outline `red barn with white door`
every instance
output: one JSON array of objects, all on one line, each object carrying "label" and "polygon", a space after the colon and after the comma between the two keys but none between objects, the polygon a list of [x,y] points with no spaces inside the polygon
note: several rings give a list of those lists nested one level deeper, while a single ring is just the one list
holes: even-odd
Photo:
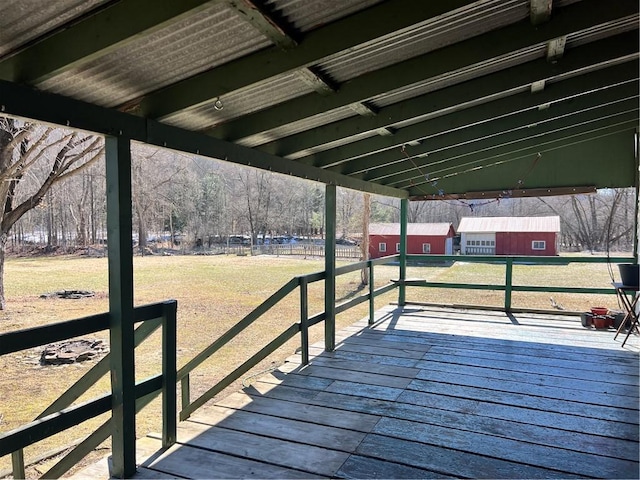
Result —
[{"label": "red barn with white door", "polygon": [[[453,239],[455,231],[451,223],[408,223],[407,228],[407,254],[453,254]],[[369,225],[369,252],[370,258],[377,258],[399,253],[400,233],[400,225],[389,223],[374,223]]]},{"label": "red barn with white door", "polygon": [[558,254],[558,247],[560,227],[560,218],[556,216],[548,216],[546,217],[466,217],[461,220],[458,231],[461,236],[461,254],[474,255],[516,255],[539,256],[554,256]]}]

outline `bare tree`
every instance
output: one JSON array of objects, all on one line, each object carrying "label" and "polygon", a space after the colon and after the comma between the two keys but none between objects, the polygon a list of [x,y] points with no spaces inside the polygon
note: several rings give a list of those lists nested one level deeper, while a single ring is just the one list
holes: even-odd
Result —
[{"label": "bare tree", "polygon": [[251,235],[254,243],[256,242],[260,232],[264,233],[269,229],[271,200],[272,196],[272,176],[268,172],[244,169],[244,171],[239,172],[238,177],[241,187],[241,194],[244,198],[247,208],[246,213]]},{"label": "bare tree", "polygon": [[624,189],[607,189],[596,194],[584,195],[576,195],[568,197],[559,197],[555,199],[544,199],[540,197],[539,201],[561,218],[563,226],[563,237],[566,243],[573,244],[589,251],[607,251],[614,245],[621,241],[626,244],[630,233],[633,229],[633,224],[624,213],[629,211],[625,206],[629,199]]},{"label": "bare tree", "polygon": [[[9,118],[0,118],[0,200],[2,207],[0,215],[0,309],[4,310],[6,306],[4,286],[4,265],[7,241],[11,229],[20,218],[40,203],[53,185],[85,168],[97,159],[103,152],[102,139],[95,137],[67,131],[39,126],[35,124]],[[34,164],[42,166],[44,162],[47,166],[43,176],[35,175]]]}]

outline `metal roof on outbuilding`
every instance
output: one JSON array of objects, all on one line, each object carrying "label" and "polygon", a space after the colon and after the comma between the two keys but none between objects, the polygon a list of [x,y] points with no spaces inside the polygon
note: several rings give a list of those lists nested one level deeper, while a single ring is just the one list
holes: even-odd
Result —
[{"label": "metal roof on outbuilding", "polygon": [[560,232],[560,220],[559,216],[547,216],[543,217],[465,217],[461,219],[458,229],[458,233],[477,233],[510,232]]},{"label": "metal roof on outbuilding", "polygon": [[[414,235],[435,236],[447,236],[451,227],[452,229],[452,224],[448,223],[407,223],[407,235],[410,236]],[[369,235],[400,235],[400,225],[397,223],[372,223],[369,227]]]}]

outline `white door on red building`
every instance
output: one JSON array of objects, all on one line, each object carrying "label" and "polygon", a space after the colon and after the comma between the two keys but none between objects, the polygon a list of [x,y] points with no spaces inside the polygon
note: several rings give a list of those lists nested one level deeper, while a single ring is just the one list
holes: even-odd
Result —
[{"label": "white door on red building", "polygon": [[445,254],[448,255],[452,255],[453,253],[453,238],[446,238],[445,245]]}]

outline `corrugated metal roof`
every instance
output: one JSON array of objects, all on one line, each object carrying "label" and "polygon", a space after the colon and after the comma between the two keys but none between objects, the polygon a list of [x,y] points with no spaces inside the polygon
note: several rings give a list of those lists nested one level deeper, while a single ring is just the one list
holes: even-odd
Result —
[{"label": "corrugated metal roof", "polygon": [[155,32],[135,39],[122,48],[38,84],[39,88],[105,106],[116,106],[155,90],[270,45],[269,41],[254,28],[223,4],[215,4],[196,15],[191,15]]},{"label": "corrugated metal roof", "polygon": [[[419,235],[442,236],[446,236],[453,225],[449,223],[407,223],[407,235]],[[400,225],[397,223],[373,223],[369,225],[369,231],[370,235],[400,235]]]},{"label": "corrugated metal roof", "polygon": [[[422,82],[380,95],[367,100],[374,108],[383,108],[392,104],[467,81],[474,78],[510,68],[546,56],[547,47],[546,43],[541,43],[514,52],[430,78]],[[242,140],[243,145],[254,146],[328,123],[325,119],[333,121],[355,115],[349,110],[340,109],[342,113],[333,115],[329,112],[320,116],[313,117],[272,130],[268,134]],[[580,45],[637,28],[638,17],[627,17],[626,19],[605,24],[568,35],[566,49],[574,48]],[[462,104],[446,110],[430,112],[425,115],[391,125],[395,128],[402,128],[423,121],[485,102],[476,101],[469,104]],[[288,156],[293,159],[303,157],[321,151],[337,147],[350,141],[354,141],[372,136],[374,134],[363,134],[357,138],[353,138],[320,146]],[[516,89],[485,99],[487,101],[514,94]],[[523,86],[517,91],[524,91],[530,88],[528,84]],[[328,76],[333,75],[325,71]],[[346,59],[349,55],[340,58]]]},{"label": "corrugated metal roof", "polygon": [[[303,120],[262,132],[259,134],[241,139],[237,143],[247,146],[256,146],[288,136],[318,127],[353,116],[355,112],[349,107],[343,107],[325,112],[321,114],[309,117]],[[305,155],[299,155],[286,158],[298,158]]]},{"label": "corrugated metal roof", "polygon": [[255,112],[294,98],[313,92],[312,88],[301,80],[294,72],[289,72],[249,86],[219,97],[223,105],[222,110],[216,110],[214,101],[208,102],[196,108],[185,110],[163,118],[164,122],[185,128],[196,130],[208,128],[239,116]]},{"label": "corrugated metal roof", "polygon": [[461,219],[458,229],[458,233],[474,233],[515,232],[560,232],[560,220],[559,216],[546,216],[542,217],[465,217]]},{"label": "corrugated metal roof", "polygon": [[341,0],[323,0],[320,2],[312,2],[308,0],[270,0],[265,3],[268,7],[278,12],[297,30],[301,32],[306,32],[313,29],[373,5],[380,3],[380,0],[353,0],[349,1]]},{"label": "corrugated metal roof", "polygon": [[344,82],[368,72],[426,53],[527,18],[529,9],[527,0],[488,0],[457,9],[393,34],[332,57],[320,63],[319,68],[324,75],[336,82]]},{"label": "corrugated metal roof", "polygon": [[53,1],[33,0],[1,0],[0,5],[0,57],[12,50],[80,16],[86,12],[108,1],[109,0],[57,0]]}]

